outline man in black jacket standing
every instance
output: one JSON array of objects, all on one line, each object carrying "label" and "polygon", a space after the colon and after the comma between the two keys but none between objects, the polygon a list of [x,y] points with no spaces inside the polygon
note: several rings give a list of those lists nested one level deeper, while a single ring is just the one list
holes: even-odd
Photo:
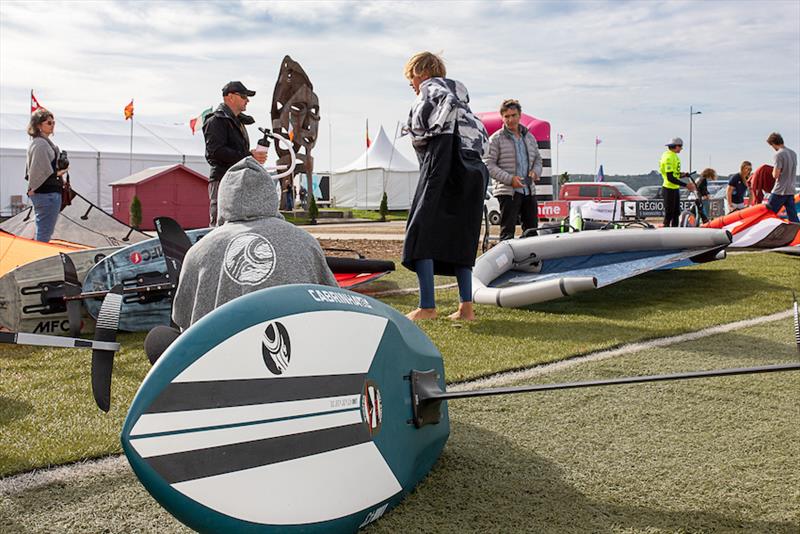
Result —
[{"label": "man in black jacket standing", "polygon": [[213,113],[208,115],[203,125],[206,147],[206,158],[211,168],[209,187],[210,209],[210,226],[217,226],[225,222],[217,218],[217,195],[220,181],[230,167],[244,158],[252,155],[260,164],[264,165],[268,152],[255,149],[251,150],[246,126],[255,122],[253,118],[244,114],[250,97],[255,96],[255,91],[250,91],[239,81],[231,81],[222,88],[223,101]]}]

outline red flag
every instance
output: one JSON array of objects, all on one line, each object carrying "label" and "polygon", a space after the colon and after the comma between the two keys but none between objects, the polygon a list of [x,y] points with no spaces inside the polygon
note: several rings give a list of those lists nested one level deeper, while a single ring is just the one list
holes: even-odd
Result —
[{"label": "red flag", "polygon": [[367,118],[366,125],[366,147],[369,148],[371,144],[371,142],[369,134],[368,120]]},{"label": "red flag", "polygon": [[131,101],[124,109],[125,120],[132,119],[134,115],[134,107],[133,98]]},{"label": "red flag", "polygon": [[42,107],[34,95],[33,90],[31,90],[31,95],[30,110],[31,114],[35,112],[38,109]]},{"label": "red flag", "polygon": [[206,116],[212,112],[212,108],[210,107],[203,111],[198,116],[193,118],[189,121],[189,125],[193,136],[198,128],[198,124],[201,128]]}]

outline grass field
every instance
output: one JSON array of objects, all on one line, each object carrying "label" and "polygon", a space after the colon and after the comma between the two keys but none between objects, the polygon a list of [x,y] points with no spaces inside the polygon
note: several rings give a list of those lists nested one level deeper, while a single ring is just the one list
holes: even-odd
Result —
[{"label": "grass field", "polygon": [[[761,532],[796,533],[800,528],[800,372],[658,384],[624,386],[450,402],[451,437],[437,466],[405,502],[366,530],[373,533],[418,532],[606,532],[629,533],[682,532]],[[75,473],[55,474],[39,482],[23,479],[0,479],[0,532],[189,532],[154,502],[121,459]],[[597,362],[587,362],[535,379],[538,383],[695,369],[797,361],[789,319]]]},{"label": "grass field", "polygon": [[[444,355],[448,381],[455,382],[512,369],[517,369],[635,341],[693,331],[709,326],[781,311],[789,308],[792,288],[800,287],[800,273],[796,258],[775,254],[737,254],[723,261],[681,270],[650,273],[600,290],[522,310],[478,306],[479,321],[473,324],[455,324],[443,318],[420,323]],[[4,346],[0,352],[0,476],[120,452],[119,430],[135,391],[150,366],[142,350],[143,334],[124,334],[119,337],[124,348],[116,357],[112,391],[112,410],[106,415],[95,408],[89,383],[90,357],[89,352]],[[385,278],[382,287],[414,287],[415,275],[402,269]],[[415,294],[382,299],[404,312],[416,306]],[[455,308],[457,295],[454,289],[437,294],[443,312]]]}]

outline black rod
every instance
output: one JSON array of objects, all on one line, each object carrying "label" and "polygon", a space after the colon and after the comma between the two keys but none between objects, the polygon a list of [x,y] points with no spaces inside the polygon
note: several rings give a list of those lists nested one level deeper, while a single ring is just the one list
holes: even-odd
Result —
[{"label": "black rod", "polygon": [[[123,287],[122,293],[125,294],[136,293],[134,294],[162,291],[167,291],[175,289],[176,285],[170,282],[169,283],[145,285],[146,286],[133,286]],[[74,295],[67,295],[62,297],[64,301],[81,300],[92,298],[98,298],[103,297],[109,293],[109,290],[101,290],[99,291],[87,292]]]},{"label": "black rod", "polygon": [[601,386],[629,384],[690,379],[712,377],[800,370],[800,363],[793,363],[754,367],[723,369],[670,374],[628,377],[614,379],[525,386],[498,388],[459,392],[449,392],[435,393],[420,399],[424,403],[428,402],[466,398],[553,390],[574,389]]}]

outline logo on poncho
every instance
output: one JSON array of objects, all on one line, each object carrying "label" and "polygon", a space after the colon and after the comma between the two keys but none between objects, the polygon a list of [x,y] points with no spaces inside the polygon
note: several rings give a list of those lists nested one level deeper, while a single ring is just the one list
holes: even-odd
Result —
[{"label": "logo on poncho", "polygon": [[257,285],[263,282],[273,273],[276,261],[275,251],[271,243],[264,237],[253,233],[247,233],[238,236],[231,241],[227,247],[224,260],[224,270],[228,277],[242,285]]},{"label": "logo on poncho", "polygon": [[268,324],[262,337],[262,353],[264,361],[268,369],[274,374],[279,375],[286,371],[288,367],[291,355],[291,345],[288,332],[282,323],[276,321]]}]

